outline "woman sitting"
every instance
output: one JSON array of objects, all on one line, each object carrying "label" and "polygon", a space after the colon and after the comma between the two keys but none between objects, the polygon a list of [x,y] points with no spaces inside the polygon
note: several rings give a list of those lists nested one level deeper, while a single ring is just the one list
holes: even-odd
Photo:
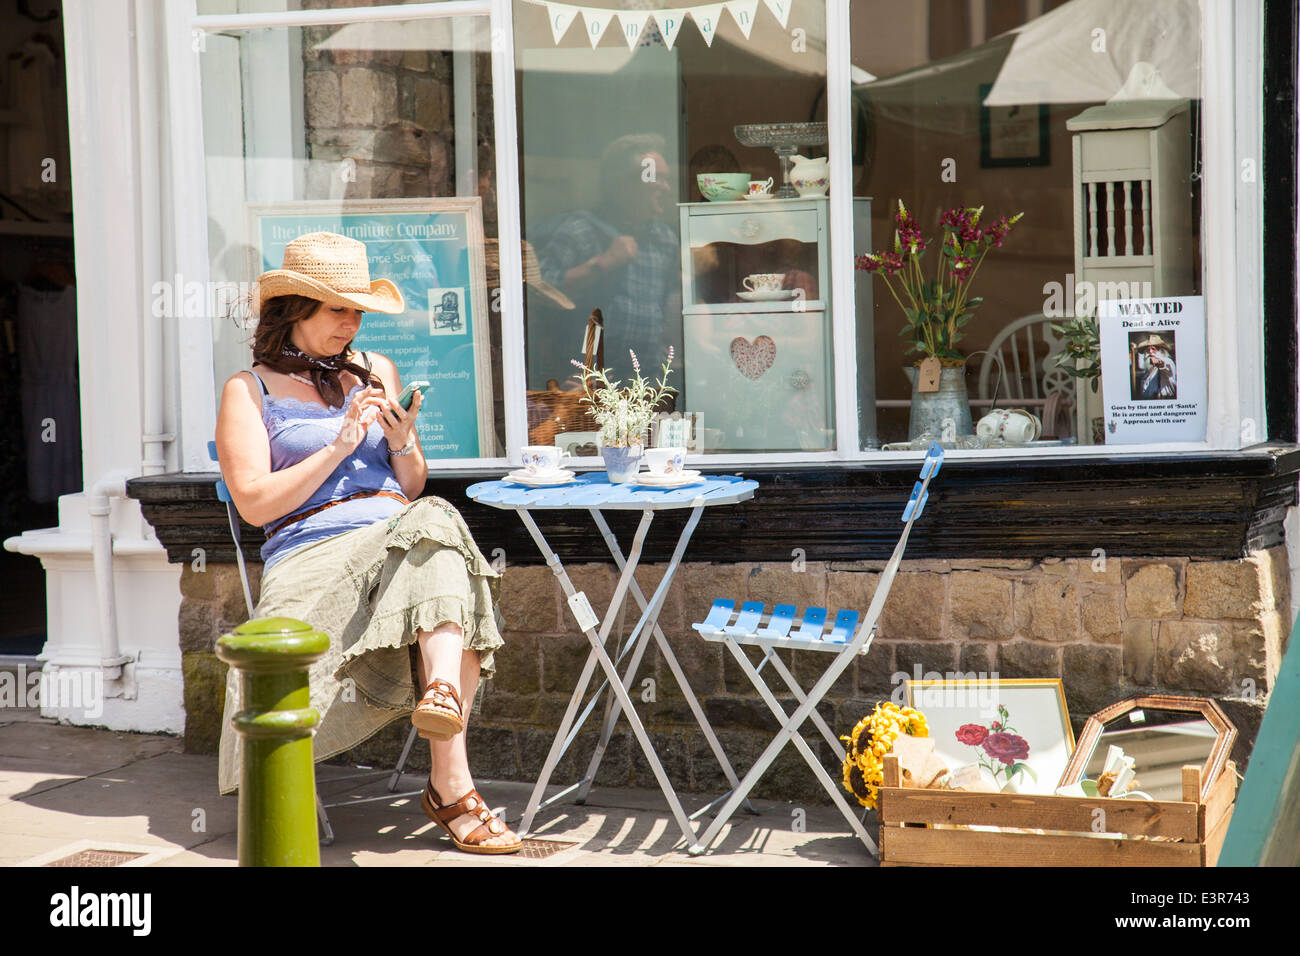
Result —
[{"label": "woman sitting", "polygon": [[[456,509],[437,497],[418,498],[428,474],[414,426],[423,400],[417,393],[407,411],[395,400],[402,385],[393,361],[376,353],[357,353],[350,348],[365,311],[401,314],[403,298],[392,281],[370,279],[364,243],[331,233],[312,233],[287,244],[282,268],[264,273],[258,280],[259,318],[253,342],[253,369],[230,377],[224,387],[215,435],[224,477],[241,516],[265,528],[264,568],[255,616],[297,618],[330,635],[330,651],[310,669],[312,705],[323,715],[313,742],[316,761],[347,751],[406,714],[430,745],[432,770],[421,805],[461,850],[477,853],[515,853],[522,841],[485,807],[468,769],[465,732],[479,679],[493,676],[493,651],[501,645],[490,586],[495,576]],[[228,677],[220,756],[220,790],[227,794],[238,787],[240,742],[230,723],[240,704],[234,670]]]}]

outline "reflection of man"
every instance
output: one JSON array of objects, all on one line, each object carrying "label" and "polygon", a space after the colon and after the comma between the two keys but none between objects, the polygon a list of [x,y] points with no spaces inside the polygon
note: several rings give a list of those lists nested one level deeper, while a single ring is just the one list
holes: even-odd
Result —
[{"label": "reflection of man", "polygon": [[1176,397],[1176,369],[1170,353],[1172,346],[1158,335],[1153,334],[1138,342],[1135,347],[1137,354],[1135,358],[1138,377],[1136,398],[1144,400],[1163,399],[1172,399]]},{"label": "reflection of man", "polygon": [[[543,278],[574,299],[582,316],[599,307],[605,315],[606,361],[619,378],[632,374],[627,349],[635,350],[645,371],[658,369],[670,345],[681,355],[680,248],[677,235],[662,219],[672,204],[674,191],[660,136],[628,135],[615,140],[601,153],[598,202],[593,209],[571,212],[538,249]],[[580,347],[582,331],[575,328],[572,346],[575,354]]]}]

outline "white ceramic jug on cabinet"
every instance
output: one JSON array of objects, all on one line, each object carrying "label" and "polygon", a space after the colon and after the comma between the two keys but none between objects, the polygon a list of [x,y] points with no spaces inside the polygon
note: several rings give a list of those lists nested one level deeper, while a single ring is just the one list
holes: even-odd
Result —
[{"label": "white ceramic jug on cabinet", "polygon": [[792,167],[790,175],[790,182],[801,197],[817,197],[826,195],[829,183],[829,160],[825,157],[810,158],[794,154],[791,158]]}]

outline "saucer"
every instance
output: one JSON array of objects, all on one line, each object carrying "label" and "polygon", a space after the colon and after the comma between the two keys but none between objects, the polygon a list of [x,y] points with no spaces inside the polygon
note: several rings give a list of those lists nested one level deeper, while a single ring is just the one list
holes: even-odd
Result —
[{"label": "saucer", "polygon": [[662,475],[651,472],[643,472],[638,474],[634,480],[635,484],[655,487],[672,488],[700,483],[705,480],[698,470],[683,469],[678,475]]},{"label": "saucer", "polygon": [[777,198],[774,194],[759,195],[746,194],[746,199],[749,201],[770,201]]},{"label": "saucer", "polygon": [[502,480],[532,487],[548,487],[566,484],[576,480],[576,475],[566,470],[561,469],[554,472],[531,474],[525,471],[515,471],[504,476]]},{"label": "saucer", "polygon": [[744,301],[751,302],[787,300],[796,298],[800,291],[796,289],[788,290],[769,290],[743,291],[737,292],[737,297]]}]

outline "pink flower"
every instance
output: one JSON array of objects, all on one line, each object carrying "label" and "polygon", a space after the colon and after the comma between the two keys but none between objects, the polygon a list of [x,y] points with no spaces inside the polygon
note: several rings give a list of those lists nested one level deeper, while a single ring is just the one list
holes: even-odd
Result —
[{"label": "pink flower", "polygon": [[982,746],[985,752],[1005,765],[1010,766],[1017,761],[1026,759],[1029,754],[1029,747],[1026,740],[1018,735],[1005,732],[996,732],[991,734],[983,741]]},{"label": "pink flower", "polygon": [[973,275],[973,260],[967,256],[958,256],[953,262],[952,266],[955,278],[960,282],[965,282]]},{"label": "pink flower", "polygon": [[964,228],[968,228],[971,224],[970,218],[965,209],[958,207],[946,211],[942,216],[940,222],[943,228],[955,230],[960,230]]},{"label": "pink flower", "polygon": [[969,746],[977,746],[981,745],[988,735],[988,729],[979,724],[965,724],[958,728],[955,735],[959,742]]}]

